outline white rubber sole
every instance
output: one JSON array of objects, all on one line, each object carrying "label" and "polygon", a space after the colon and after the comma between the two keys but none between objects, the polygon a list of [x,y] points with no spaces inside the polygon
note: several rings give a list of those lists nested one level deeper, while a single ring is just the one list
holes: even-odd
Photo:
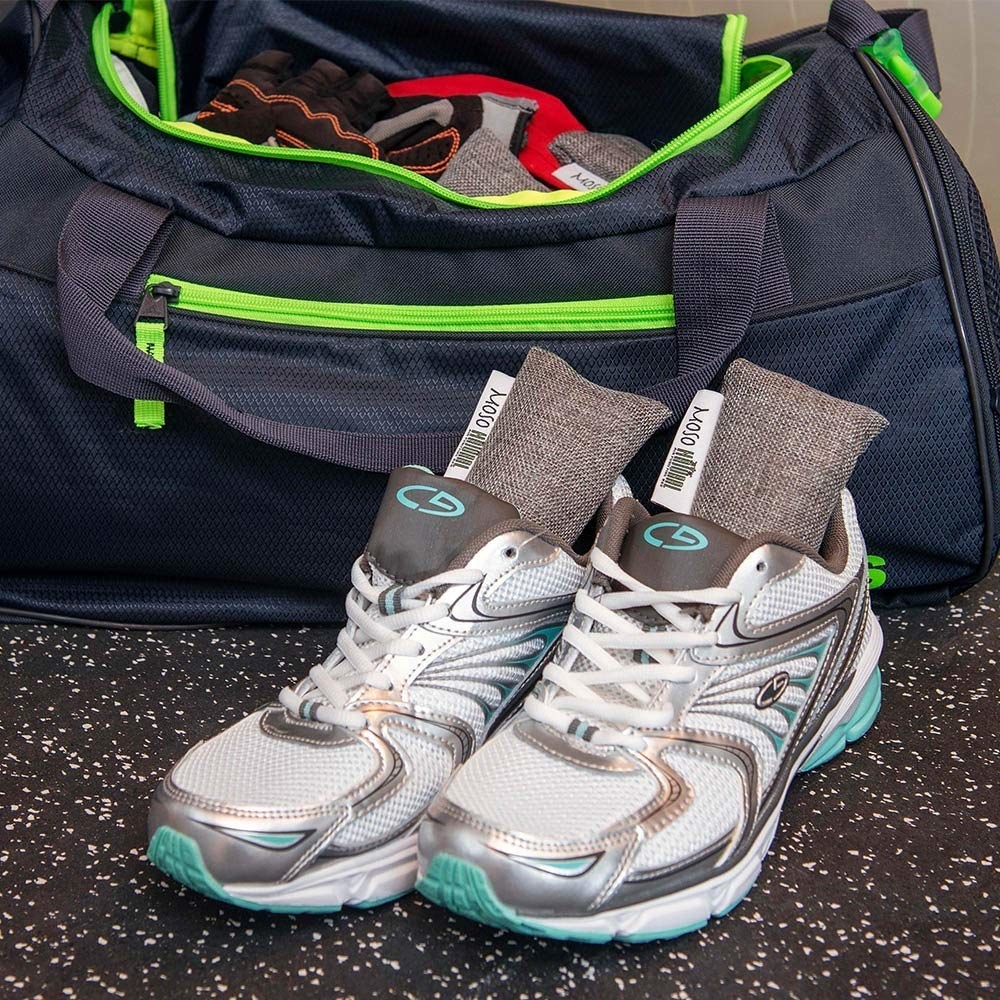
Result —
[{"label": "white rubber sole", "polygon": [[288,883],[232,883],[224,885],[224,890],[235,899],[267,908],[335,909],[344,906],[374,906],[413,890],[417,875],[417,841],[415,831],[365,854],[316,864]]}]

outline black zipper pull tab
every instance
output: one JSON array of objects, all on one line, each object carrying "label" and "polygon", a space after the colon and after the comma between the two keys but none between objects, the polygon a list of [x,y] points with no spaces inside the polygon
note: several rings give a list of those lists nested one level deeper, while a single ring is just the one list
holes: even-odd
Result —
[{"label": "black zipper pull tab", "polygon": [[112,0],[108,28],[110,34],[118,34],[123,33],[128,30],[131,19],[131,15],[125,8],[124,0]]},{"label": "black zipper pull tab", "polygon": [[168,304],[176,301],[180,295],[180,288],[168,282],[160,282],[146,288],[136,319],[137,322],[156,322],[161,324],[165,330],[168,325]]}]

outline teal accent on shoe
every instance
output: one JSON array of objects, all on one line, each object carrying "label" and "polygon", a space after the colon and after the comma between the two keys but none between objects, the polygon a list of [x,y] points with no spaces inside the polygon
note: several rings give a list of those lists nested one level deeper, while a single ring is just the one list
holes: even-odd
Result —
[{"label": "teal accent on shoe", "polygon": [[597,860],[597,856],[593,855],[581,858],[567,859],[553,859],[513,854],[507,854],[511,859],[528,867],[551,874],[564,875],[572,877],[590,869]]},{"label": "teal accent on shoe", "polygon": [[774,744],[775,754],[780,756],[781,750],[785,740],[785,736],[777,734],[771,729],[766,727],[762,727]]},{"label": "teal accent on shoe", "polygon": [[[405,507],[422,514],[441,517],[459,517],[465,513],[465,505],[460,499],[434,486],[418,484],[412,484],[399,489],[396,494],[397,501]],[[421,499],[415,499],[410,494],[418,494]]]},{"label": "teal accent on shoe", "polygon": [[394,894],[377,899],[351,904],[354,908],[361,909],[369,909],[381,906],[395,901],[407,895],[408,891]]},{"label": "teal accent on shoe", "polygon": [[[526,657],[511,661],[507,664],[512,667],[521,667],[530,675],[538,666],[561,635],[564,627],[563,623],[554,625],[542,626],[517,641],[517,646],[541,639],[542,645],[539,650]],[[489,682],[491,686],[500,690],[501,702],[493,708],[487,702],[480,702],[488,725],[509,707],[508,698],[519,686],[519,682],[509,683]],[[528,692],[521,690],[521,697]]]},{"label": "teal accent on shoe", "polygon": [[190,889],[215,900],[255,911],[264,910],[277,913],[327,913],[340,911],[341,906],[288,906],[265,904],[233,896],[211,874],[205,865],[199,846],[194,839],[169,827],[163,826],[156,830],[150,842],[147,852],[148,859],[162,871]]},{"label": "teal accent on shoe", "polygon": [[[789,662],[804,656],[813,656],[816,660],[817,666],[813,673],[801,678],[789,678],[786,685],[800,687],[804,694],[808,693],[825,656],[830,643],[830,639],[823,639],[818,643],[804,650],[794,652],[773,666],[778,666],[783,662]],[[787,728],[785,734],[779,734],[762,722],[754,722],[766,733],[773,743],[776,755],[780,756],[788,735],[791,731],[798,710],[775,701],[767,707],[777,709],[785,718],[787,722]]]},{"label": "teal accent on shoe", "polygon": [[783,704],[779,702],[774,702],[770,707],[780,712],[785,719],[790,730],[793,721],[797,714],[798,709]]},{"label": "teal accent on shoe", "polygon": [[[689,525],[681,524],[675,521],[661,521],[649,526],[643,534],[643,538],[646,543],[655,548],[687,552],[701,550],[709,546],[709,542],[705,535]],[[656,533],[662,528],[671,528],[675,529],[667,539]]]},{"label": "teal accent on shoe", "polygon": [[488,925],[532,936],[592,943],[607,943],[612,937],[606,933],[575,932],[561,928],[550,927],[521,917],[514,909],[501,902],[496,895],[485,872],[475,864],[441,852],[433,858],[424,877],[417,882],[416,890],[433,902],[458,914]]},{"label": "teal accent on shoe", "polygon": [[[486,873],[478,865],[442,852],[434,857],[425,875],[417,884],[417,891],[433,902],[461,915],[485,924],[531,936],[588,943],[606,943],[612,940],[612,935],[606,932],[591,932],[554,926],[523,917],[498,899]],[[628,943],[643,943],[655,940],[668,940],[704,927],[708,921],[701,921],[684,927],[624,935],[615,939]]]},{"label": "teal accent on shoe", "polygon": [[291,833],[272,833],[236,830],[222,827],[214,827],[220,832],[226,835],[258,846],[280,850],[295,846],[304,840],[309,832]]},{"label": "teal accent on shoe", "polygon": [[881,671],[877,666],[865,688],[856,710],[850,719],[838,725],[822,744],[813,752],[805,763],[799,768],[800,772],[810,771],[828,761],[843,751],[848,743],[856,741],[866,734],[873,724],[881,706]]},{"label": "teal accent on shoe", "polygon": [[591,866],[594,858],[588,857],[581,859],[557,860],[547,860],[543,862],[549,867],[564,871],[576,873]]},{"label": "teal accent on shoe", "polygon": [[539,627],[519,641],[518,645],[538,639],[542,640],[543,644],[540,651],[520,660],[513,661],[512,665],[518,665],[530,667],[536,666],[554,643],[561,636],[564,626],[558,624]]}]

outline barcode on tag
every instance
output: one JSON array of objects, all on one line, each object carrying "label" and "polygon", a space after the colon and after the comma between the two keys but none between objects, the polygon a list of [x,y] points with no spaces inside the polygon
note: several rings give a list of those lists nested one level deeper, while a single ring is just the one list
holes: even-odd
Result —
[{"label": "barcode on tag", "polygon": [[711,390],[703,390],[697,393],[679,426],[660,472],[651,501],[676,513],[691,513],[697,490],[724,401],[724,395]]},{"label": "barcode on tag", "polygon": [[679,493],[683,490],[689,479],[697,470],[697,463],[692,449],[678,448],[671,452],[661,475],[660,484],[665,488]]},{"label": "barcode on tag", "polygon": [[486,441],[507,399],[510,389],[514,382],[514,378],[504,373],[493,370],[474,410],[473,415],[445,472],[445,477],[462,480],[466,480]]}]

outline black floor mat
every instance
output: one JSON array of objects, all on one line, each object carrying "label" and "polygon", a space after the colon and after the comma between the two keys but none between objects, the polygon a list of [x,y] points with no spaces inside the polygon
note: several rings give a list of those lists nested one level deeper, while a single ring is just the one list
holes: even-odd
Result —
[{"label": "black floor mat", "polygon": [[273,697],[280,685],[304,673],[333,644],[332,630],[230,630],[194,633],[117,633],[38,626],[0,626],[0,996],[281,996],[298,989],[335,996],[470,997],[638,996],[839,998],[843,997],[985,997],[996,985],[1000,888],[996,874],[999,732],[997,700],[1000,647],[996,575],[946,607],[886,615],[883,713],[868,736],[819,770],[799,777],[789,796],[775,842],[755,889],[731,915],[677,941],[645,945],[580,946],[528,939],[460,920],[413,895],[373,911],[347,910],[330,918],[255,914],[221,905],[181,889],[144,859],[147,799],[164,771],[187,747]]}]

